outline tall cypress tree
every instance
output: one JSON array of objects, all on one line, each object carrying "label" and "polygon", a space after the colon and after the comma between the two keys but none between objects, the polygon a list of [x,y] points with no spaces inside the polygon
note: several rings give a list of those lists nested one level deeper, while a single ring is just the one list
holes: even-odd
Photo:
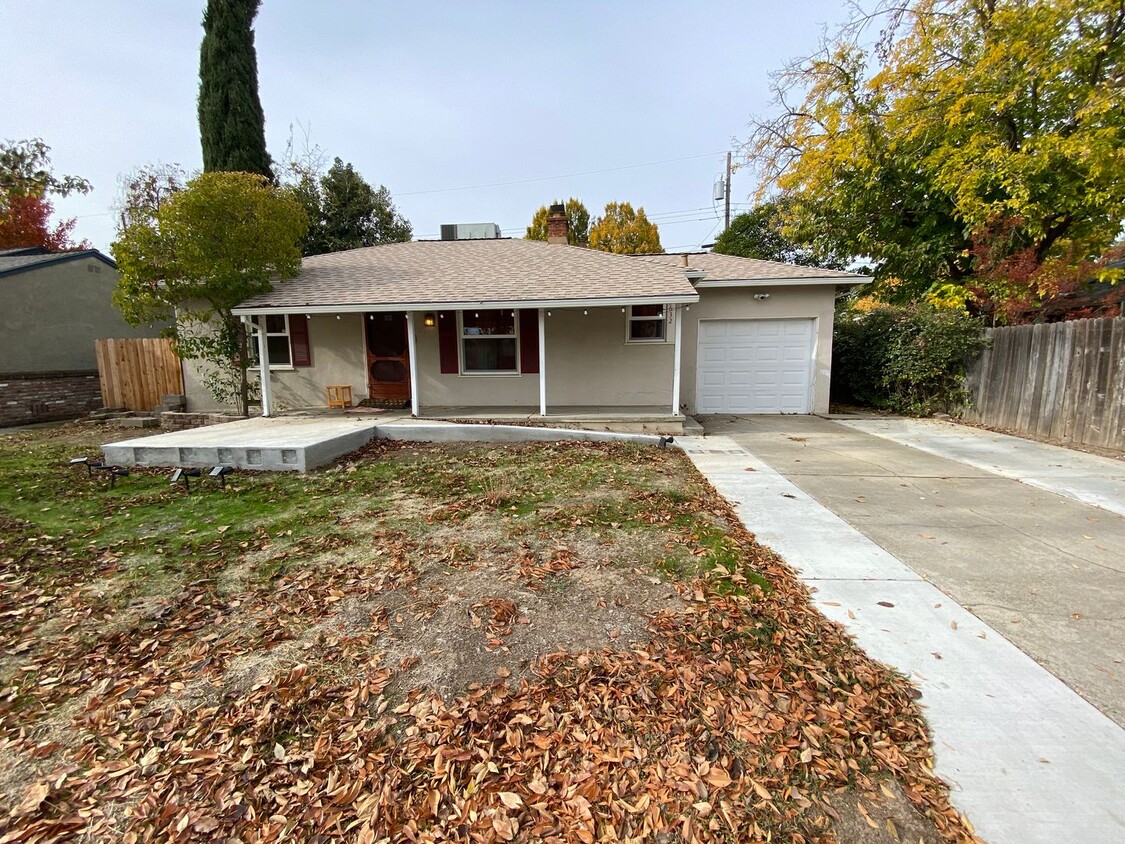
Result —
[{"label": "tall cypress tree", "polygon": [[201,47],[198,110],[204,171],[241,171],[261,174],[273,180],[271,160],[266,150],[264,131],[264,116],[258,92],[257,64],[252,25],[261,0],[208,0],[203,22],[204,34]]}]

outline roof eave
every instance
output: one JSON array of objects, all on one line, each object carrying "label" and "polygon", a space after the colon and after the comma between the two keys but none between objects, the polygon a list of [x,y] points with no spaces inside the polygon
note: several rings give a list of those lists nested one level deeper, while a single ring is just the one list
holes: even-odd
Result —
[{"label": "roof eave", "polygon": [[14,275],[21,273],[42,269],[82,258],[91,258],[99,260],[116,271],[117,265],[113,260],[96,249],[61,253],[50,253],[50,259],[6,269],[0,269],[0,277]]},{"label": "roof eave", "polygon": [[835,277],[770,278],[766,279],[712,279],[702,280],[696,283],[696,289],[723,288],[759,287],[768,286],[843,286],[868,284],[872,282],[872,277],[860,276],[840,276]]},{"label": "roof eave", "polygon": [[411,311],[463,310],[471,308],[493,309],[504,308],[522,309],[539,308],[588,308],[625,306],[639,304],[693,304],[698,302],[700,297],[697,293],[685,294],[659,294],[655,295],[541,300],[424,301],[389,303],[366,303],[303,305],[269,305],[265,304],[240,306],[232,310],[233,315],[242,316],[266,314],[330,314]]}]

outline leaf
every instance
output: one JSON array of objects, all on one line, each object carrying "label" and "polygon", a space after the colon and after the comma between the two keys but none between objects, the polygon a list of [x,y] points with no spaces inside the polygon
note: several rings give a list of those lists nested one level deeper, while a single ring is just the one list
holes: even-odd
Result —
[{"label": "leaf", "polygon": [[882,600],[877,602],[879,606],[891,608],[895,606],[892,602]]},{"label": "leaf", "polygon": [[523,806],[523,800],[518,794],[511,792],[499,792],[498,797],[507,808],[515,810]]},{"label": "leaf", "polygon": [[24,793],[20,803],[14,812],[18,816],[29,815],[38,811],[40,806],[44,801],[50,792],[50,786],[44,782],[37,782],[29,786]]},{"label": "leaf", "polygon": [[724,788],[730,785],[732,781],[727,771],[723,768],[713,764],[704,779],[707,783],[716,788]]}]

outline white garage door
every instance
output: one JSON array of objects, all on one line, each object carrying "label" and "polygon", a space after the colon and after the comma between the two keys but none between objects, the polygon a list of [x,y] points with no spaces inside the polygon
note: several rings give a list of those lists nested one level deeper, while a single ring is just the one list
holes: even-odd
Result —
[{"label": "white garage door", "polygon": [[815,319],[763,319],[759,320],[700,320],[697,367],[697,413],[811,413],[811,387]]}]

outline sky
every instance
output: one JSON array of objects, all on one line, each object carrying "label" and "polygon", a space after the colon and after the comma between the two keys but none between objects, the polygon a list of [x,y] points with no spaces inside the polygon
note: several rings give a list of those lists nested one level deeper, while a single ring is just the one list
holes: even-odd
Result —
[{"label": "sky", "polygon": [[[276,160],[283,157],[290,136],[353,164],[372,185],[386,184],[417,238],[437,237],[442,223],[495,222],[506,236],[520,237],[538,206],[575,195],[596,215],[609,200],[644,206],[668,251],[697,249],[722,231],[722,202],[713,202],[713,184],[723,176],[726,152],[747,136],[750,118],[770,111],[769,75],[793,58],[813,52],[823,34],[848,19],[844,0],[714,2],[691,0],[396,2],[264,0],[255,25],[260,94],[266,118],[267,147]],[[113,207],[121,174],[151,162],[176,162],[190,171],[201,169],[196,103],[203,0],[0,0],[0,137],[11,140],[41,137],[51,147],[54,172],[85,176],[95,187],[89,195],[55,200],[59,215],[78,218],[75,234],[107,252],[114,237]],[[750,208],[755,185],[749,168],[735,170],[731,191],[735,212]]]}]

